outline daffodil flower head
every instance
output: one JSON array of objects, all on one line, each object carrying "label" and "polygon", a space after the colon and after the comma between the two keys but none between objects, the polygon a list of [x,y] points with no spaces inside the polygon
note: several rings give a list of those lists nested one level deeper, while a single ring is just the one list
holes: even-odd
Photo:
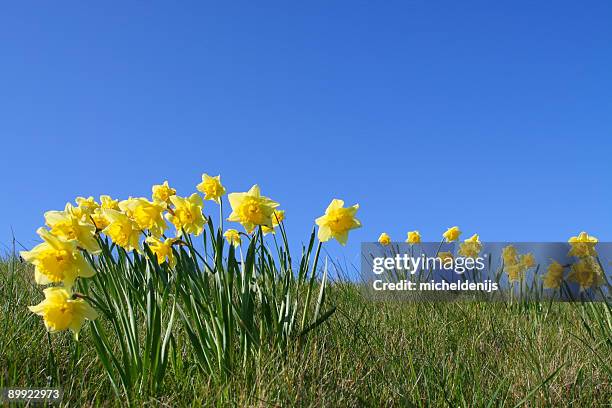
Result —
[{"label": "daffodil flower head", "polygon": [[553,260],[551,264],[547,267],[547,273],[543,277],[543,287],[549,289],[558,289],[562,283],[563,277],[564,267],[558,262]]},{"label": "daffodil flower head", "polygon": [[236,247],[240,245],[241,243],[241,237],[239,232],[235,229],[228,229],[224,234],[224,236],[230,245],[232,245]]},{"label": "daffodil flower head", "polygon": [[141,230],[148,230],[153,234],[157,236],[161,236],[167,227],[162,215],[165,209],[165,205],[160,202],[151,202],[144,198],[132,198],[121,203],[120,205],[126,214],[130,214],[130,216],[136,223]]},{"label": "daffodil flower head", "polygon": [[272,218],[275,209],[280,204],[267,197],[261,195],[260,189],[258,185],[253,185],[248,192],[234,193],[230,193],[228,197],[232,210],[232,212],[227,220],[233,222],[240,222],[243,226],[249,234],[254,230],[256,226],[266,226],[273,229],[273,223]]},{"label": "daffodil flower head", "polygon": [[378,241],[381,245],[386,246],[388,246],[391,242],[391,238],[386,232],[382,232],[384,233],[381,233],[378,239]]},{"label": "daffodil flower head", "polygon": [[456,226],[454,226],[450,228],[443,234],[443,238],[447,241],[445,242],[451,242],[456,241],[459,237],[461,233],[460,229]]},{"label": "daffodil flower head", "polygon": [[220,204],[220,198],[225,195],[226,191],[220,180],[220,175],[212,177],[207,174],[203,174],[201,183],[197,185],[196,189],[204,194],[204,199],[214,201]]},{"label": "daffodil flower head", "polygon": [[580,287],[580,292],[592,287],[598,287],[604,283],[603,277],[601,277],[599,265],[591,258],[586,259],[582,259],[572,265],[571,270],[567,277],[567,280],[573,282],[578,283]]},{"label": "daffodil flower head", "polygon": [[115,244],[125,249],[126,251],[139,250],[139,242],[141,231],[137,223],[125,214],[116,210],[104,209],[103,212],[104,216],[109,220],[109,224],[103,231]]},{"label": "daffodil flower head", "polygon": [[154,185],[152,188],[152,197],[153,201],[162,201],[168,203],[170,197],[176,194],[176,190],[168,185],[168,181],[164,181],[164,183],[160,185]]},{"label": "daffodil flower head", "polygon": [[96,230],[100,231],[105,229],[110,223],[110,222],[106,217],[103,212],[103,208],[97,208],[91,216],[93,222],[95,226]]},{"label": "daffodil flower head", "polygon": [[101,195],[100,198],[100,208],[103,209],[107,209],[120,210],[118,202],[118,200],[113,199],[108,195]]},{"label": "daffodil flower head", "polygon": [[56,332],[70,329],[73,333],[74,337],[78,340],[78,334],[85,319],[92,320],[96,319],[98,313],[87,303],[82,299],[74,299],[70,293],[66,288],[58,287],[51,287],[44,290],[45,299],[37,305],[29,307],[30,311],[43,317],[44,324],[49,332]]},{"label": "daffodil flower head", "polygon": [[272,221],[272,228],[266,226],[262,226],[262,232],[266,235],[269,233],[275,233],[275,229],[280,223],[284,221],[285,217],[285,211],[283,210],[274,210],[274,211],[271,217]]},{"label": "daffodil flower head", "polygon": [[458,251],[461,256],[471,258],[477,258],[482,248],[482,244],[479,240],[478,234],[474,234],[473,236],[465,240],[461,243]]},{"label": "daffodil flower head", "polygon": [[409,231],[407,234],[406,244],[407,243],[413,245],[413,244],[417,244],[421,242],[421,236],[419,232],[419,231],[414,230],[416,231]]},{"label": "daffodil flower head", "polygon": [[534,255],[531,253],[526,253],[528,254],[521,255],[519,259],[519,263],[526,269],[532,268],[536,265],[536,261]]},{"label": "daffodil flower head", "polygon": [[35,266],[35,280],[37,284],[45,285],[52,283],[61,283],[68,288],[72,287],[77,277],[90,277],[94,275],[95,271],[92,266],[88,263],[78,248],[76,240],[68,240],[54,235],[44,228],[39,228],[37,231],[38,235],[44,240],[30,251],[22,251],[20,254],[25,261],[31,263]]},{"label": "daffodil flower head", "polygon": [[327,208],[324,215],[316,219],[315,223],[319,226],[318,237],[321,242],[325,242],[333,238],[343,245],[345,245],[348,239],[348,234],[350,230],[361,227],[360,221],[355,217],[356,213],[359,208],[358,204],[345,208],[343,200],[337,199],[333,199]]},{"label": "daffodil flower head", "polygon": [[54,235],[69,240],[76,240],[79,246],[85,249],[92,254],[98,254],[101,250],[95,235],[96,231],[96,227],[91,221],[91,217],[82,218],[77,215],[81,211],[77,211],[70,203],[67,203],[64,211],[47,211],[44,215],[46,225],[50,228],[50,232]]},{"label": "daffodil flower head", "polygon": [[165,263],[171,268],[175,267],[177,261],[172,249],[172,247],[179,238],[168,238],[163,241],[155,237],[151,236],[146,238],[145,242],[147,243],[152,253],[156,256],[157,262],[161,265]]},{"label": "daffodil flower head", "polygon": [[94,210],[99,207],[99,205],[92,196],[86,198],[82,197],[78,197],[74,200],[77,204],[77,206],[74,211],[74,212],[78,217],[87,218],[93,214]]},{"label": "daffodil flower head", "polygon": [[568,241],[570,244],[571,248],[568,254],[569,256],[584,257],[593,256],[597,256],[597,253],[595,249],[595,245],[597,244],[598,240],[596,237],[590,236],[586,232],[582,232],[577,236],[571,237]]},{"label": "daffodil flower head", "polygon": [[512,245],[508,245],[502,249],[502,258],[505,266],[506,265],[516,265],[518,262],[518,256],[516,248]]},{"label": "daffodil flower head", "polygon": [[438,253],[437,257],[442,261],[445,268],[448,267],[452,267],[454,260],[454,258],[451,252],[447,251],[443,251]]},{"label": "daffodil flower head", "polygon": [[202,213],[203,203],[202,199],[196,192],[188,198],[184,198],[175,195],[170,197],[170,201],[174,206],[173,210],[166,214],[166,218],[174,225],[177,231],[177,236],[182,235],[183,231],[188,234],[192,234],[196,236],[202,233],[204,225],[206,221]]}]

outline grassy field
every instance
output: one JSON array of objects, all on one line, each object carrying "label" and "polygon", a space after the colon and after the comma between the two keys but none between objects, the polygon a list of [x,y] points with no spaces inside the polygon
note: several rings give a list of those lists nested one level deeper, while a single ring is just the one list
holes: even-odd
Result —
[{"label": "grassy field", "polygon": [[[183,331],[178,327],[167,374],[155,394],[145,391],[137,393],[132,405],[163,406],[514,406],[609,406],[612,402],[612,334],[610,330],[610,312],[605,305],[555,304],[550,305],[527,304],[510,306],[502,303],[372,303],[362,297],[354,285],[337,283],[329,286],[327,303],[336,306],[336,312],[307,339],[281,354],[271,347],[222,380],[212,378],[201,370],[194,359]],[[26,306],[38,303],[42,297],[41,290],[32,280],[33,269],[15,258],[0,262],[0,387],[26,387],[59,385],[64,388],[64,406],[113,406],[126,404],[126,399],[116,396],[93,346],[88,323],[79,342],[74,342],[67,331],[48,337],[38,317],[28,311]]]}]

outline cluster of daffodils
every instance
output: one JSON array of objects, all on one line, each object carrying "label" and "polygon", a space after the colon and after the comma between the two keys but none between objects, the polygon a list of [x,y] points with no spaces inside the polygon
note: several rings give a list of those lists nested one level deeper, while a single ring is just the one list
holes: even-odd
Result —
[{"label": "cluster of daffodils", "polygon": [[[219,176],[213,177],[203,173],[201,182],[196,187],[201,194],[195,193],[187,197],[180,197],[167,181],[152,187],[151,199],[140,197],[118,201],[106,195],[101,195],[98,203],[93,197],[86,198],[78,197],[75,205],[67,203],[63,211],[48,211],[44,217],[47,228],[41,228],[36,232],[44,241],[30,251],[21,252],[22,258],[35,266],[35,280],[37,284],[50,286],[44,290],[45,300],[29,309],[42,317],[48,330],[52,332],[70,329],[77,336],[85,319],[94,320],[98,313],[85,301],[84,296],[72,291],[78,278],[88,278],[95,275],[95,256],[101,253],[102,236],[106,236],[112,243],[128,252],[135,251],[143,254],[145,242],[159,264],[174,270],[177,263],[173,246],[185,244],[184,235],[201,235],[208,220],[203,211],[205,199],[222,206],[222,198],[226,193]],[[250,237],[259,226],[264,235],[272,233],[285,220],[285,212],[279,209],[279,203],[262,195],[258,185],[254,185],[246,192],[230,193],[227,197],[232,211],[227,220],[241,224],[245,231],[241,233],[236,229],[227,229],[223,235],[230,244],[238,248],[242,243],[242,236]],[[327,208],[324,215],[316,219],[319,241],[324,242],[333,238],[345,246],[349,231],[362,226],[355,214],[360,206],[345,207],[342,200],[334,199]],[[169,224],[173,226],[174,231],[170,231]]]},{"label": "cluster of daffodils", "polygon": [[513,245],[509,245],[502,249],[502,257],[504,268],[504,272],[508,275],[508,279],[510,283],[518,282],[522,282],[527,271],[537,265],[536,264],[535,258],[532,253],[523,254],[519,254]]},{"label": "cluster of daffodils", "polygon": [[594,287],[599,287],[604,283],[603,272],[597,259],[598,254],[595,248],[598,239],[585,232],[581,232],[578,236],[571,237],[568,241],[570,245],[570,249],[568,256],[577,258],[577,261],[570,265],[565,266],[553,260],[547,269],[543,282],[545,288],[554,289],[558,289],[561,285],[564,279],[564,272],[567,267],[570,271],[565,278],[568,281],[577,283],[580,287],[581,291]]},{"label": "cluster of daffodils", "polygon": [[[604,283],[603,274],[597,258],[598,254],[595,248],[598,241],[595,237],[589,235],[585,232],[581,232],[578,236],[571,237],[568,241],[570,248],[568,256],[577,258],[577,262],[565,266],[554,260],[551,261],[543,278],[543,287],[547,289],[558,289],[564,280],[577,283],[582,291],[592,287],[598,287]],[[529,270],[537,265],[535,257],[532,253],[519,254],[513,245],[508,245],[502,249],[503,270],[507,274],[509,283],[521,282]],[[477,233],[459,244],[458,254],[464,257],[476,258],[482,250],[482,244]],[[445,231],[442,235],[443,242],[451,242],[458,241],[461,234],[460,230],[456,225]],[[421,236],[419,231],[409,231],[405,242],[411,245],[421,243]],[[389,234],[382,232],[377,241],[384,246],[390,245],[392,240]],[[444,262],[453,260],[453,254],[449,252],[439,252],[437,256]],[[564,272],[568,267],[570,271],[564,278]]]}]

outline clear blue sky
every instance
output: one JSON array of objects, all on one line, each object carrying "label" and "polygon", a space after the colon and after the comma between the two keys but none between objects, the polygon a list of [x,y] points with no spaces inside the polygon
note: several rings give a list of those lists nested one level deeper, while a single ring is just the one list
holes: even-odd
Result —
[{"label": "clear blue sky", "polygon": [[[42,224],[44,210],[60,209],[77,195],[149,195],[151,185],[167,179],[184,195],[192,192],[202,172],[221,175],[229,190],[244,191],[256,182],[287,211],[287,227],[295,240],[305,239],[313,223],[334,196],[362,206],[359,215],[365,227],[351,235],[349,247],[341,253],[336,243],[328,247],[354,260],[360,241],[375,240],[382,230],[403,241],[406,230],[419,229],[426,239],[437,240],[446,227],[457,224],[467,233],[479,232],[484,240],[560,241],[584,229],[603,240],[612,240],[612,164],[612,2],[506,2],[320,2],[71,2],[6,3],[0,15],[1,73],[0,122],[2,186],[0,244],[9,244],[11,227],[26,246],[36,243],[35,229]],[[217,212],[214,203],[206,204],[208,211]]]}]

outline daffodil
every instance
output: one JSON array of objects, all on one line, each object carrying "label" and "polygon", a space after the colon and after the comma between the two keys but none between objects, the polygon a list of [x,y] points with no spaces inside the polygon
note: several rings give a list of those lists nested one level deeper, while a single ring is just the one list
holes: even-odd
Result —
[{"label": "daffodil", "polygon": [[273,228],[273,223],[272,218],[275,209],[280,204],[267,197],[261,195],[260,189],[258,185],[254,185],[248,192],[232,193],[228,194],[228,199],[232,208],[232,212],[227,220],[241,223],[248,233],[252,232],[256,226],[265,226]]},{"label": "daffodil", "polygon": [[44,228],[39,228],[37,232],[44,242],[38,245],[29,251],[22,251],[20,254],[23,259],[35,266],[35,279],[36,283],[43,285],[51,283],[62,283],[67,287],[72,287],[77,277],[90,277],[94,275],[95,271],[91,265],[87,262],[83,255],[78,249],[76,240],[68,240],[54,235]]},{"label": "daffodil", "polygon": [[100,206],[91,195],[90,197],[86,198],[82,197],[78,197],[75,199],[77,206],[75,209],[75,215],[80,217],[87,218],[93,214],[94,210]]},{"label": "daffodil", "polygon": [[412,244],[416,244],[421,242],[421,236],[419,232],[419,231],[414,230],[416,231],[409,231],[407,234],[406,244],[407,243]]},{"label": "daffodil", "polygon": [[131,218],[135,221],[141,230],[148,230],[153,234],[157,236],[161,236],[166,228],[167,227],[162,214],[165,209],[165,205],[160,202],[151,202],[144,198],[133,198],[121,203],[120,206],[126,214],[130,214]]},{"label": "daffodil", "polygon": [[134,221],[125,214],[115,210],[106,209],[102,211],[104,215],[108,220],[109,224],[103,231],[115,244],[123,248],[127,251],[138,250],[141,231],[135,221]]},{"label": "daffodil", "polygon": [[272,218],[272,228],[266,226],[262,226],[262,232],[266,235],[269,233],[274,233],[276,227],[281,224],[280,223],[284,221],[285,217],[285,211],[283,210],[274,210],[274,211],[271,218]]},{"label": "daffodil", "polygon": [[457,226],[454,226],[450,228],[443,234],[443,238],[447,241],[445,242],[451,242],[456,241],[459,237],[461,233],[461,232]]},{"label": "daffodil", "polygon": [[570,244],[571,248],[568,254],[570,256],[582,257],[593,256],[597,256],[597,253],[595,249],[595,245],[597,244],[598,240],[596,237],[590,236],[586,232],[582,232],[577,236],[571,237],[568,241]]},{"label": "daffodil", "polygon": [[120,210],[118,203],[118,200],[113,199],[108,195],[101,195],[100,198],[100,205],[101,209],[107,209]]},{"label": "daffodil", "polygon": [[105,229],[110,223],[110,222],[106,217],[103,212],[103,208],[99,208],[93,211],[95,212],[91,215],[91,217],[96,229],[100,231]]},{"label": "daffodil", "polygon": [[506,265],[514,265],[518,263],[518,256],[516,248],[512,245],[508,245],[502,249],[502,258],[505,266]]},{"label": "daffodil", "polygon": [[138,203],[136,202],[140,199],[132,197],[129,197],[128,199],[120,201],[118,204],[119,208],[118,212],[119,211],[123,213],[131,219],[134,220],[134,210]]},{"label": "daffodil", "polygon": [[44,324],[49,332],[56,332],[68,329],[72,331],[75,338],[78,339],[78,333],[85,320],[95,320],[98,314],[91,306],[82,299],[74,299],[67,289],[60,287],[51,287],[44,290],[45,300],[37,305],[29,307],[30,311],[43,317]]},{"label": "daffodil", "polygon": [[586,259],[582,259],[571,266],[571,270],[567,277],[568,282],[569,281],[578,283],[580,287],[580,291],[583,291],[589,288],[600,286],[604,281],[599,272],[600,269],[598,264]]},{"label": "daffodil", "polygon": [[473,236],[465,240],[460,245],[458,253],[464,257],[473,258],[477,258],[482,248],[482,244],[479,240],[478,234],[474,234]]},{"label": "daffodil", "polygon": [[185,198],[174,195],[170,197],[170,201],[174,205],[174,209],[166,215],[166,218],[176,227],[178,236],[182,235],[183,231],[188,234],[192,234],[196,236],[202,233],[204,225],[206,222],[202,212],[203,203],[202,199],[198,194],[194,193],[189,198]]},{"label": "daffodil", "polygon": [[438,257],[442,262],[443,266],[447,267],[452,267],[455,260],[453,257],[453,254],[448,251],[438,252]]},{"label": "daffodil", "polygon": [[333,199],[327,208],[324,215],[316,219],[315,223],[319,226],[318,237],[321,242],[325,242],[333,238],[343,245],[345,245],[348,239],[348,232],[353,229],[361,227],[360,221],[355,216],[359,206],[357,203],[351,207],[344,208],[344,201],[339,199]]},{"label": "daffodil", "polygon": [[381,233],[378,239],[378,241],[381,245],[386,246],[390,244],[391,240],[391,238],[387,233],[383,232],[384,233]]},{"label": "daffodil", "polygon": [[161,265],[166,262],[170,268],[174,268],[177,261],[172,250],[172,245],[176,242],[178,238],[168,238],[163,241],[155,237],[151,236],[145,240],[152,252],[156,257],[159,264]]},{"label": "daffodil", "polygon": [[547,273],[543,277],[543,287],[549,289],[557,289],[560,287],[563,277],[564,267],[558,262],[553,260],[553,262],[549,265],[547,269]]},{"label": "daffodil", "polygon": [[168,185],[168,181],[164,181],[164,183],[160,185],[154,185],[152,188],[152,199],[155,201],[160,201],[168,203],[170,197],[176,195],[176,190]]},{"label": "daffodil", "polygon": [[224,236],[227,240],[229,244],[234,246],[236,247],[240,245],[241,243],[241,237],[239,232],[235,229],[228,229],[224,234]]},{"label": "daffodil", "polygon": [[531,253],[526,253],[528,254],[521,255],[519,261],[520,264],[527,269],[528,269],[536,265],[536,261],[534,255]]},{"label": "daffodil", "polygon": [[507,273],[509,282],[519,282],[523,280],[524,274],[526,270],[524,265],[520,264],[521,263],[518,263],[510,265],[505,265],[503,270]]},{"label": "daffodil", "polygon": [[197,185],[196,189],[204,194],[204,199],[214,201],[220,204],[220,198],[226,193],[226,189],[224,187],[221,183],[220,179],[220,175],[213,177],[203,173],[202,178],[202,182]]},{"label": "daffodil", "polygon": [[79,246],[94,254],[98,254],[101,250],[95,236],[96,231],[96,227],[89,219],[78,217],[74,207],[69,203],[67,203],[64,211],[47,211],[44,215],[46,225],[50,228],[50,232],[54,235],[69,240],[76,240]]}]

